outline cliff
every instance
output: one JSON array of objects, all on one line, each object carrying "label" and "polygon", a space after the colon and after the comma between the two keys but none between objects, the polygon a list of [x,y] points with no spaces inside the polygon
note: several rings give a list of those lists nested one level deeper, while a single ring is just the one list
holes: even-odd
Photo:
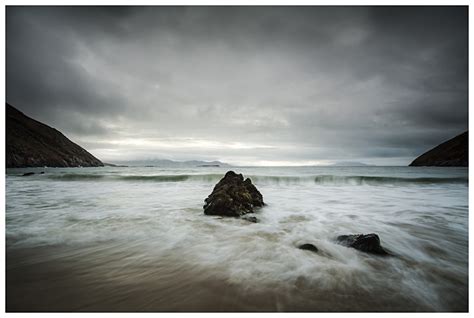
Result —
[{"label": "cliff", "polygon": [[80,166],[85,167],[103,166],[103,163],[81,147],[71,141],[59,131],[29,117],[7,103],[6,106],[6,164],[7,168],[20,167],[76,167]]},{"label": "cliff", "polygon": [[409,166],[459,166],[468,167],[468,131],[467,131],[445,142],[426,152],[414,160]]}]

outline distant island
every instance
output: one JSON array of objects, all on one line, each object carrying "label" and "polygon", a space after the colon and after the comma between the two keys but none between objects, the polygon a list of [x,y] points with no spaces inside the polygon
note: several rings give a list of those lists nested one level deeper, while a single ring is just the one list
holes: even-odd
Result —
[{"label": "distant island", "polygon": [[57,130],[27,116],[6,102],[6,168],[33,167],[94,167],[103,166],[102,162],[84,149],[70,140]]},{"label": "distant island", "polygon": [[105,163],[103,163],[105,167],[129,167],[126,165],[120,165],[109,163],[103,162]]},{"label": "distant island", "polygon": [[414,160],[409,166],[455,166],[468,167],[468,146],[469,148],[468,139],[468,131],[463,133],[441,144],[426,152]]}]

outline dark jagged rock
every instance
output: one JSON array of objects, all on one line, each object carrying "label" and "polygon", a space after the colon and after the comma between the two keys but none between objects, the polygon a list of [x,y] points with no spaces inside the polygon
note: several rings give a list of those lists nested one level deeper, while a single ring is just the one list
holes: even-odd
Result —
[{"label": "dark jagged rock", "polygon": [[258,223],[258,219],[254,216],[243,216],[242,219],[246,220],[253,223]]},{"label": "dark jagged rock", "polygon": [[65,137],[61,132],[33,119],[28,117],[10,105],[6,103],[6,164],[7,168],[25,167],[80,167],[103,166],[102,162],[85,150]]},{"label": "dark jagged rock", "polygon": [[459,166],[468,167],[468,131],[467,131],[445,142],[426,152],[414,160],[409,166]]},{"label": "dark jagged rock", "polygon": [[318,252],[318,248],[315,245],[307,243],[305,244],[301,244],[303,245],[298,246],[299,249],[306,250],[317,253]]},{"label": "dark jagged rock", "polygon": [[342,235],[337,237],[337,241],[342,245],[356,249],[364,252],[381,255],[392,255],[384,249],[380,244],[380,240],[377,234],[372,233],[370,234],[346,235]]},{"label": "dark jagged rock", "polygon": [[36,174],[33,172],[28,172],[26,173],[25,173],[21,176],[30,176]]},{"label": "dark jagged rock", "polygon": [[228,171],[222,179],[217,183],[212,192],[205,200],[204,211],[205,215],[216,215],[237,217],[245,214],[254,212],[254,207],[261,207],[264,205],[263,198],[261,194],[252,183],[250,179],[248,178],[244,180],[242,174],[237,174],[232,171]]}]

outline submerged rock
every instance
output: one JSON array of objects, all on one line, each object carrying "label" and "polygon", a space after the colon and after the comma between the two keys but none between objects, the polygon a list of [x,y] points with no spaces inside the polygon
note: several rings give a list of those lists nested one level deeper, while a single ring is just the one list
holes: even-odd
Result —
[{"label": "submerged rock", "polygon": [[380,244],[380,240],[378,234],[370,233],[372,234],[342,235],[337,237],[337,241],[342,245],[356,249],[364,252],[381,255],[392,255],[384,249]]},{"label": "submerged rock", "polygon": [[254,216],[243,216],[242,219],[246,220],[253,223],[258,223],[258,219]]},{"label": "submerged rock", "polygon": [[307,243],[305,244],[301,244],[303,245],[298,246],[299,249],[306,250],[317,253],[318,252],[318,248],[315,245]]},{"label": "submerged rock", "polygon": [[244,180],[243,176],[232,171],[228,171],[222,179],[217,183],[212,192],[205,200],[204,211],[205,215],[216,215],[237,217],[245,214],[254,212],[254,207],[259,207],[264,206],[263,197],[253,184],[249,178]]}]

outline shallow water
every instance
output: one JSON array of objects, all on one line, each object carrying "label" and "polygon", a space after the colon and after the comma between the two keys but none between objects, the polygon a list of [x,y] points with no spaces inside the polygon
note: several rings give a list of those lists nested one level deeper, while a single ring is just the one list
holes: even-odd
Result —
[{"label": "shallow water", "polygon": [[[203,215],[202,204],[228,168],[102,168],[37,169],[8,169],[6,180],[7,301],[7,311],[468,311],[468,174],[465,168],[383,167],[291,167],[266,168],[236,167],[231,169],[250,177],[262,194],[267,205],[255,213],[260,222],[255,224],[244,220]],[[335,239],[339,234],[378,233],[383,246],[397,256],[393,257],[376,257],[336,244]],[[296,248],[302,243],[312,243],[321,250],[317,254]],[[23,172],[44,170],[45,174],[22,177]]]}]

